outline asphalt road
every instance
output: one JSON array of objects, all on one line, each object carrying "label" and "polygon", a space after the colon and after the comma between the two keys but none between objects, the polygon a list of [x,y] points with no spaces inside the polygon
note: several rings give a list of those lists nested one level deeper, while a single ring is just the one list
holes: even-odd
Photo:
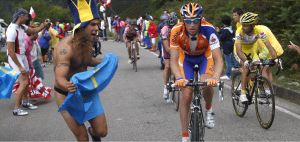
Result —
[{"label": "asphalt road", "polygon": [[[141,51],[141,58],[138,62],[138,72],[134,72],[131,65],[127,63],[127,52],[123,43],[109,41],[102,43],[103,53],[113,52],[119,56],[119,67],[113,79],[108,87],[100,94],[107,118],[109,131],[107,137],[102,139],[105,141],[177,141],[181,140],[181,130],[179,120],[179,113],[175,112],[172,104],[167,104],[162,98],[162,73],[159,69],[159,62],[158,58],[148,51],[143,49]],[[227,87],[224,92],[225,98],[224,102],[219,102],[217,94],[215,94],[214,105],[216,127],[212,129],[206,130],[205,140],[212,141],[299,141],[300,121],[299,112],[285,109],[276,109],[275,119],[271,128],[267,130],[260,128],[255,114],[254,105],[251,105],[244,118],[240,118],[235,115],[231,101],[229,90]],[[54,97],[50,102],[39,104],[39,109],[35,110],[29,110],[29,115],[24,117],[17,117],[12,115],[12,111],[14,104],[14,97],[9,100],[0,100],[0,141],[71,141],[75,140],[73,135],[58,112]],[[52,65],[48,65],[45,69],[45,84],[52,87],[54,78]],[[293,108],[300,111],[299,106],[277,99],[278,102],[284,102],[284,108]]]}]

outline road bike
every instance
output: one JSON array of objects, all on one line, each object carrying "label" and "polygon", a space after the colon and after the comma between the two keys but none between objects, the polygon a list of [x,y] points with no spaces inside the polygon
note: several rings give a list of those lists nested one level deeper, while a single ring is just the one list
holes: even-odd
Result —
[{"label": "road bike", "polygon": [[[275,94],[273,89],[272,84],[268,79],[262,76],[262,69],[268,66],[273,66],[276,64],[274,60],[260,60],[259,64],[258,62],[248,66],[249,71],[247,76],[250,78],[246,86],[246,95],[248,100],[246,103],[242,103],[238,100],[241,94],[241,74],[239,71],[232,74],[232,86],[231,90],[233,107],[237,116],[242,117],[244,116],[250,104],[255,104],[255,109],[257,118],[261,127],[265,129],[270,128],[273,122],[275,115]],[[282,70],[282,61],[278,58],[278,69],[276,75]]]},{"label": "road bike", "polygon": [[[190,109],[189,126],[189,130],[191,141],[204,141],[205,127],[205,123],[201,102],[203,96],[202,91],[202,87],[208,87],[207,82],[202,82],[197,80],[199,80],[198,74],[199,70],[199,66],[195,64],[194,69],[194,79],[189,81],[186,85],[187,86],[189,86],[193,88],[193,95]],[[219,96],[220,100],[223,100],[224,96],[223,97],[223,92],[224,82],[222,81],[221,80],[218,84],[219,88],[218,86]]]},{"label": "road bike", "polygon": [[138,44],[140,43],[136,41],[132,41],[130,42],[131,46],[131,50],[130,48],[131,56],[131,62],[133,66],[133,69],[136,73],[137,71],[137,59],[138,61],[137,54],[137,48],[139,48],[135,46],[140,46]]}]

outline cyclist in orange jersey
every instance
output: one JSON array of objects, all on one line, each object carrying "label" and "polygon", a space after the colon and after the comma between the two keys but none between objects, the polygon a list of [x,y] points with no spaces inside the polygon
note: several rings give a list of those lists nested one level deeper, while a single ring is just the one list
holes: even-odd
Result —
[{"label": "cyclist in orange jersey", "polygon": [[193,79],[193,75],[194,73],[193,68],[196,63],[199,67],[200,81],[208,81],[208,87],[203,88],[204,99],[206,103],[205,105],[206,111],[205,110],[206,118],[205,125],[209,128],[213,128],[215,124],[212,108],[213,89],[212,86],[217,84],[223,69],[223,62],[222,55],[220,49],[220,44],[213,25],[203,19],[202,14],[203,9],[202,6],[196,3],[187,3],[181,7],[180,11],[182,18],[183,22],[179,23],[172,28],[170,37],[171,59],[171,68],[176,78],[175,85],[182,87],[182,94],[180,98],[180,115],[182,131],[182,141],[189,141],[188,126],[188,116],[191,102],[192,98],[192,91],[193,91],[191,87],[185,87],[188,80]]}]

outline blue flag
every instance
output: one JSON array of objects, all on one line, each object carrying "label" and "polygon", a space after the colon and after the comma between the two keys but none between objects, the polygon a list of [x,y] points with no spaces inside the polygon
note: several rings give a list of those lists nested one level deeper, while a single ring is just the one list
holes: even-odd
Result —
[{"label": "blue flag", "polygon": [[15,83],[18,78],[19,74],[15,71],[13,69],[1,66],[0,67],[0,99],[8,99],[10,98],[12,94],[12,90]]},{"label": "blue flag", "polygon": [[98,94],[108,85],[116,71],[118,66],[118,57],[111,53],[107,53],[104,57],[101,63],[94,67],[93,69],[75,74],[71,78],[71,82],[76,85],[77,89],[76,93],[68,93],[68,95],[64,101],[59,109],[59,112],[64,110],[68,111],[71,116],[80,124],[83,124],[84,122],[104,113],[104,111]]}]

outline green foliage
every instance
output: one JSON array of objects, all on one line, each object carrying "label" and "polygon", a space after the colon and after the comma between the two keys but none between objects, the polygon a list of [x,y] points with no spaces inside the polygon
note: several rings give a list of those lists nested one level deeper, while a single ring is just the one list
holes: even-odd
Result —
[{"label": "green foliage", "polygon": [[8,1],[3,1],[0,6],[1,12],[0,14],[0,18],[2,18],[9,23],[13,14],[16,9],[21,8],[27,9],[29,12],[30,7],[32,6],[35,11],[36,15],[37,13],[37,18],[34,20],[40,22],[47,18],[49,18],[53,21],[59,19],[64,22],[71,22],[73,21],[68,8],[67,9],[67,4],[65,0],[15,0],[10,0]]},{"label": "green foliage", "polygon": [[1,66],[5,65],[2,63],[7,62],[7,57],[6,52],[0,52],[0,66]]},{"label": "green foliage", "polygon": [[[281,44],[285,51],[283,58],[286,68],[288,68],[294,63],[300,64],[300,56],[298,56],[292,51],[287,48],[290,40],[299,45],[300,45],[300,0],[236,0],[190,0],[188,1],[200,3],[203,7],[204,11],[203,16],[216,26],[221,26],[220,17],[225,15],[232,16],[232,9],[235,7],[240,7],[245,11],[249,11],[254,12],[259,14],[259,23],[267,26],[270,28]],[[135,3],[130,5],[130,2],[123,0],[123,3],[128,3],[124,11],[124,17],[128,12],[132,16],[136,16],[141,15],[147,12],[151,14],[156,20],[160,17],[160,15],[164,10],[173,11],[178,13],[181,6],[189,0],[151,0],[139,2],[137,6]],[[114,0],[115,4],[122,0]],[[137,7],[141,7],[139,11],[135,11]]]}]

